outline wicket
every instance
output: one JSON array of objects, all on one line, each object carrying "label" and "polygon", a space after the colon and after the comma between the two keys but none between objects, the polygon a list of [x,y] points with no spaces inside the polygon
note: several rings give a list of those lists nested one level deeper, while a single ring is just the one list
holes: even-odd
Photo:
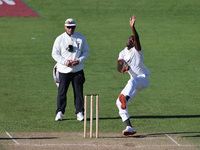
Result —
[{"label": "wicket", "polygon": [[88,137],[87,136],[87,99],[90,95],[90,106],[91,104],[90,109],[90,138],[94,137],[93,136],[93,99],[95,95],[96,97],[96,138],[100,137],[99,136],[99,123],[98,125],[99,121],[99,95],[97,94],[89,94],[85,95],[85,104],[84,119],[84,138]]}]

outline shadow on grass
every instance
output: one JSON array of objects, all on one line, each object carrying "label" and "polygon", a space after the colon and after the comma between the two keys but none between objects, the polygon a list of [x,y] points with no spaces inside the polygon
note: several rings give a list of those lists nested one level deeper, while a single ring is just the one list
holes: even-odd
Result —
[{"label": "shadow on grass", "polygon": [[[158,133],[145,134],[137,135],[139,134],[126,136],[121,135],[123,136],[109,137],[99,137],[102,138],[145,138],[160,137],[166,137],[166,134],[170,134],[168,135],[172,134],[174,135],[178,134],[176,135],[187,134],[196,134],[200,133],[200,132],[176,132],[172,133]],[[193,136],[181,136],[184,137],[200,137],[200,135],[195,135]]]},{"label": "shadow on grass", "polygon": [[[173,118],[171,119],[175,118],[173,119],[178,118],[200,118],[200,115],[174,115],[160,116],[156,116],[150,115],[152,116],[132,116],[129,118],[138,119],[168,119]],[[99,120],[107,120],[112,119],[110,120],[115,119],[121,119],[121,117],[119,116],[115,117],[100,117]],[[75,118],[66,118],[68,119],[64,119],[61,121],[74,120],[78,120]],[[90,118],[87,118],[87,121],[90,121]],[[96,120],[96,118],[93,118],[93,120]]]},{"label": "shadow on grass", "polygon": [[[168,119],[173,118],[171,119],[176,118],[200,118],[200,115],[175,115],[161,116],[155,116],[151,115],[153,116],[132,116],[129,118],[138,119]],[[121,119],[121,117],[117,116],[119,117],[109,117],[105,118],[107,117],[103,118],[100,118],[98,119],[102,120],[106,119],[104,120],[109,119]]]},{"label": "shadow on grass", "polygon": [[199,139],[200,135],[195,135],[193,136],[182,136],[185,137],[198,137]]}]

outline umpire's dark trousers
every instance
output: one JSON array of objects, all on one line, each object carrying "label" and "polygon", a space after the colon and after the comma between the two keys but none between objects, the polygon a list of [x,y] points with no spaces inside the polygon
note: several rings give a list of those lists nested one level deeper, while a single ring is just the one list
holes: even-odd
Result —
[{"label": "umpire's dark trousers", "polygon": [[74,94],[74,103],[76,110],[76,114],[84,111],[84,107],[83,90],[83,85],[85,81],[84,73],[82,69],[81,71],[74,73],[60,73],[59,71],[59,77],[60,81],[58,91],[57,102],[57,106],[56,115],[60,110],[63,114],[65,113],[65,109],[67,104],[67,92],[71,81],[72,85]]}]

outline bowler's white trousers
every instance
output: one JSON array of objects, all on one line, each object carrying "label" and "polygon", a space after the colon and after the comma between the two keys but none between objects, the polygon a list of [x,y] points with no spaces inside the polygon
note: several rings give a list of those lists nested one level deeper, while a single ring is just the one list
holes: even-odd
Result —
[{"label": "bowler's white trousers", "polygon": [[[127,83],[125,87],[122,91],[121,94],[122,94],[125,96],[129,95],[128,96],[130,97],[127,103],[125,104],[129,104],[140,91],[144,88],[148,87],[149,83],[149,81],[147,75],[143,74],[141,75],[139,75],[135,77],[131,77]],[[122,119],[123,122],[127,120],[130,116],[128,113],[128,107],[127,105],[125,110],[121,109],[121,102],[119,100],[119,96],[117,100],[116,99],[116,104],[119,110],[119,114]]]}]

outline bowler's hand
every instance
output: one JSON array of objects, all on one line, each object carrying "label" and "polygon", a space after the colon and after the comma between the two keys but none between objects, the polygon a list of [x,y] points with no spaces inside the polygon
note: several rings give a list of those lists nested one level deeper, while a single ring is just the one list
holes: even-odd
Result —
[{"label": "bowler's hand", "polygon": [[122,69],[121,73],[127,73],[129,70],[129,66],[127,65]]},{"label": "bowler's hand", "polygon": [[135,13],[132,17],[131,19],[130,17],[130,26],[133,27],[135,23],[136,19]]}]

